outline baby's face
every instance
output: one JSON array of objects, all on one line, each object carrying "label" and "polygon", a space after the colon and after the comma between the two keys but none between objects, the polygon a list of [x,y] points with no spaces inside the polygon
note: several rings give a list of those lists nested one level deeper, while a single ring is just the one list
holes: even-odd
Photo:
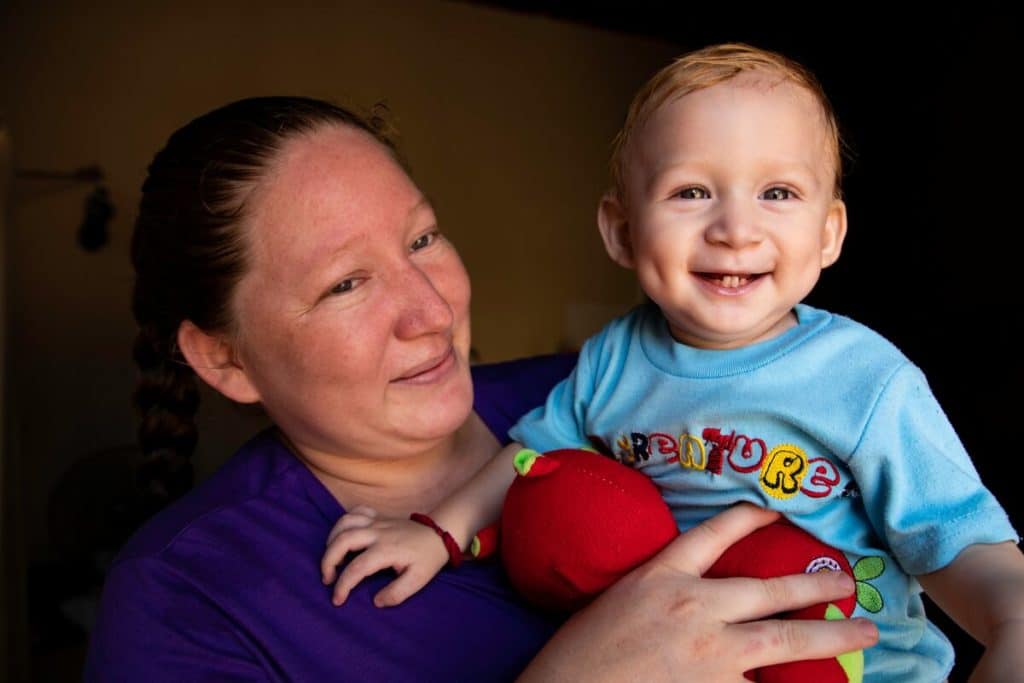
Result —
[{"label": "baby's face", "polygon": [[662,308],[675,339],[694,346],[719,349],[741,347],[773,337],[796,323],[791,309],[811,291],[823,269],[837,259],[846,227],[845,205],[834,197],[834,168],[823,113],[811,94],[792,83],[748,74],[666,103],[643,125],[627,153],[625,181],[628,203],[622,210],[630,252],[625,265],[635,267],[642,289]]}]

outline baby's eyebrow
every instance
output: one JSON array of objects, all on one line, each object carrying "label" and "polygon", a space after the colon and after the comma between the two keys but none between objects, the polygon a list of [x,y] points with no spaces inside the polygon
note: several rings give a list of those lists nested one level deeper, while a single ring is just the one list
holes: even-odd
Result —
[{"label": "baby's eyebrow", "polygon": [[695,175],[706,174],[709,172],[709,164],[696,160],[677,160],[661,164],[651,170],[647,175],[646,181],[643,186],[645,192],[649,193],[657,189],[660,184],[664,182],[665,176],[677,173],[688,172]]}]

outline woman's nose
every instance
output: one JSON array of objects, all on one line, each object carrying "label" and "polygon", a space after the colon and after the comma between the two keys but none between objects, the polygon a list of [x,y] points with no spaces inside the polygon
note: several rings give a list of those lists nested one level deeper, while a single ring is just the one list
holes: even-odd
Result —
[{"label": "woman's nose", "polygon": [[396,335],[400,338],[409,339],[424,335],[445,332],[451,329],[454,323],[454,313],[437,282],[426,272],[410,264],[404,271],[398,283],[394,295],[399,298],[399,313],[396,325]]}]

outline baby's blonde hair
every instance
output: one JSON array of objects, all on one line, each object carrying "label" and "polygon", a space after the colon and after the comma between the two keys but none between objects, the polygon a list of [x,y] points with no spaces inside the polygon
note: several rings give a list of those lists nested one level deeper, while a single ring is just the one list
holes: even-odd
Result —
[{"label": "baby's blonde hair", "polygon": [[826,128],[828,151],[834,166],[834,196],[840,199],[842,170],[841,141],[835,112],[820,83],[813,73],[800,64],[780,54],[739,43],[725,43],[706,47],[679,57],[652,77],[635,96],[628,111],[624,125],[614,141],[611,159],[611,175],[614,191],[621,201],[627,201],[624,182],[626,154],[633,138],[655,111],[669,101],[729,80],[745,72],[757,72],[779,77],[781,81],[790,81],[809,92],[821,108]]}]

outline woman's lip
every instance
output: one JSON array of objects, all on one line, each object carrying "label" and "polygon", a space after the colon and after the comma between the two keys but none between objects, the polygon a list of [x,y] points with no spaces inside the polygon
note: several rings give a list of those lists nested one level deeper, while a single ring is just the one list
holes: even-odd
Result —
[{"label": "woman's lip", "polygon": [[440,357],[428,361],[414,367],[393,381],[397,383],[424,384],[431,383],[441,377],[453,366],[455,357],[454,348],[450,346],[447,351]]}]

